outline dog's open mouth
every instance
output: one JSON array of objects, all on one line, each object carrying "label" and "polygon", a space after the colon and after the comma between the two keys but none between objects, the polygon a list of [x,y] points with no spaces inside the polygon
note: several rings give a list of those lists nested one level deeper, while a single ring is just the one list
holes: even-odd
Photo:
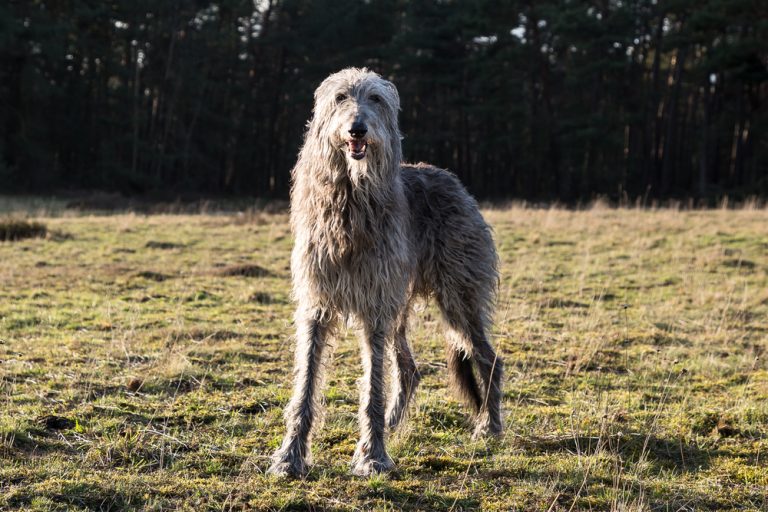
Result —
[{"label": "dog's open mouth", "polygon": [[347,144],[350,155],[353,159],[358,160],[365,158],[368,145],[368,143],[365,139],[359,138],[348,139]]}]

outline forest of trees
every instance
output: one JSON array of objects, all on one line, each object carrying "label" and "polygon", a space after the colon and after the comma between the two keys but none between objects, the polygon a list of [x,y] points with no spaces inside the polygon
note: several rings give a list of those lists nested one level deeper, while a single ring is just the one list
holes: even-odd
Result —
[{"label": "forest of trees", "polygon": [[590,1],[454,0],[5,0],[0,3],[0,193],[47,193],[65,190],[110,191],[133,194],[288,197],[289,177],[311,109],[312,91],[328,73],[350,65],[367,66],[395,82],[401,94],[405,157],[452,169],[477,197],[575,201],[596,197],[702,198],[768,196],[768,0],[594,0]]}]

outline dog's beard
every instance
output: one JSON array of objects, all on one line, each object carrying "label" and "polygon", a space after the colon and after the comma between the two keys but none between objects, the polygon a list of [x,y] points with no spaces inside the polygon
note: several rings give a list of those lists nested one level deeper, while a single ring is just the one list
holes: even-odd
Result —
[{"label": "dog's beard", "polygon": [[339,150],[339,157],[343,158],[345,172],[346,176],[340,175],[336,179],[349,179],[352,185],[357,188],[364,188],[367,182],[378,182],[384,179],[388,173],[386,167],[389,161],[386,153],[381,151],[383,147],[381,143],[369,138],[365,142],[365,146],[364,157],[360,158],[359,153],[355,154],[356,147],[351,147],[347,140],[341,141],[334,143]]},{"label": "dog's beard", "polygon": [[347,154],[347,167],[349,176],[352,183],[355,187],[359,187],[368,176],[369,171],[370,155],[363,159],[359,160],[354,159]]}]

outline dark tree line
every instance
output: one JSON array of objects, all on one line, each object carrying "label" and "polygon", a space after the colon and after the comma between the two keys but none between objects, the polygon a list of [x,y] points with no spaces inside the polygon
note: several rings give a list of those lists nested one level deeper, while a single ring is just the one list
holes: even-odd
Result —
[{"label": "dark tree line", "polygon": [[176,194],[245,195],[284,198],[315,88],[328,73],[349,65],[368,66],[396,82],[401,94],[405,154],[408,159],[428,161],[455,171],[476,195],[487,198],[512,197],[574,201],[599,194],[611,196],[698,197],[768,195],[768,3],[763,0],[603,0],[583,1],[317,0],[6,0],[0,4],[0,192],[45,192],[67,189]]}]

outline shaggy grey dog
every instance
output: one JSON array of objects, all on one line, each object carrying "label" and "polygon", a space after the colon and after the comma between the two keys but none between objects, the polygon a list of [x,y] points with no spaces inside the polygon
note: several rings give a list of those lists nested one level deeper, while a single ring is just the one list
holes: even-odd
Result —
[{"label": "shaggy grey dog", "polygon": [[[292,176],[291,221],[295,242],[291,261],[297,332],[293,395],[285,411],[287,431],[281,447],[274,453],[269,473],[300,477],[309,470],[311,430],[320,421],[323,374],[329,342],[340,322],[352,318],[359,327],[363,366],[359,418],[361,435],[353,459],[352,472],[358,476],[391,470],[395,465],[385,449],[385,427],[395,428],[404,416],[420,377],[406,338],[407,318],[414,298],[434,296],[442,312],[446,331],[448,369],[459,395],[474,409],[475,435],[502,433],[500,406],[502,363],[489,342],[488,336],[498,275],[496,252],[489,227],[482,218],[477,205],[453,174],[425,164],[402,164],[401,136],[398,126],[399,97],[395,85],[366,69],[348,68],[330,76],[316,89],[313,115]],[[392,388],[385,398],[385,359],[391,359]]]}]

